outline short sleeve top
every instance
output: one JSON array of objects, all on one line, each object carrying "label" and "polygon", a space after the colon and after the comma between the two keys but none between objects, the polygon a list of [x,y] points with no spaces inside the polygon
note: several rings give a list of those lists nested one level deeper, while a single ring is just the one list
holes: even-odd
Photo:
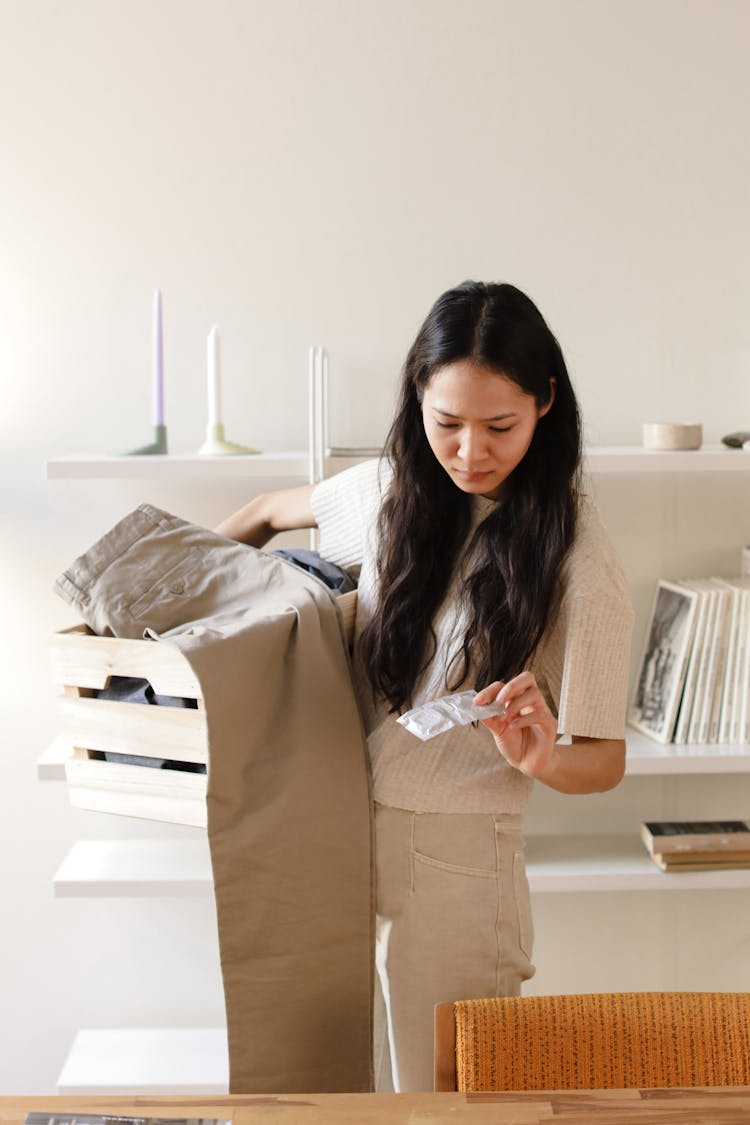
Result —
[{"label": "short sleeve top", "polygon": [[[319,548],[323,556],[360,575],[353,661],[354,681],[365,724],[372,771],[374,799],[382,804],[419,812],[522,813],[534,782],[503,760],[489,731],[480,725],[457,728],[424,743],[401,726],[385,701],[374,699],[364,667],[358,656],[357,640],[375,609],[376,585],[377,516],[390,479],[390,469],[385,461],[367,461],[321,482],[312,493],[312,508],[320,531]],[[620,563],[592,501],[587,496],[580,500],[577,534],[563,566],[559,591],[547,628],[530,665],[563,734],[612,739],[624,737],[630,645],[633,615],[627,583]],[[448,693],[445,668],[460,635],[458,575],[454,577],[434,623],[437,642],[435,656],[416,687],[413,706]],[[472,531],[494,509],[495,501],[473,496]]]}]

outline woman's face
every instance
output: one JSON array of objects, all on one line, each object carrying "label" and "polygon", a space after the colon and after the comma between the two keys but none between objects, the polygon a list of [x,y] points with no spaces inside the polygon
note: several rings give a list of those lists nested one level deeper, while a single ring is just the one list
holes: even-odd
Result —
[{"label": "woman's face", "polygon": [[532,439],[537,422],[550,409],[554,396],[554,380],[550,380],[552,392],[549,403],[539,409],[533,396],[524,391],[512,380],[470,360],[461,360],[436,370],[425,389],[422,404],[423,421],[428,442],[438,462],[461,491],[497,499],[501,497],[504,483],[526,454]]}]

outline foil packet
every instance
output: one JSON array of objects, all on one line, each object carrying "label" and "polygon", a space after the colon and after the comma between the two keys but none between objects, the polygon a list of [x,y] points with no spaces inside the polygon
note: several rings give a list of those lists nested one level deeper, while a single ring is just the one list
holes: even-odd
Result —
[{"label": "foil packet", "polygon": [[494,703],[486,705],[474,706],[473,701],[477,693],[472,690],[467,690],[438,698],[430,701],[403,714],[396,721],[424,742],[455,727],[467,725],[477,720],[495,716],[502,717],[505,713],[505,706]]}]

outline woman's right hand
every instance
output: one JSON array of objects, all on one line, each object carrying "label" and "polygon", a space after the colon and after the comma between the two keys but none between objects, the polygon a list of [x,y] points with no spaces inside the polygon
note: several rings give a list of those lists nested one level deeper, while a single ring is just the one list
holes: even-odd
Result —
[{"label": "woman's right hand", "polygon": [[507,682],[497,681],[476,694],[474,705],[496,703],[506,708],[503,715],[480,720],[492,733],[499,751],[509,764],[527,776],[543,780],[545,775],[556,767],[560,755],[556,747],[557,733],[557,720],[552,714],[533,674],[528,669]]}]

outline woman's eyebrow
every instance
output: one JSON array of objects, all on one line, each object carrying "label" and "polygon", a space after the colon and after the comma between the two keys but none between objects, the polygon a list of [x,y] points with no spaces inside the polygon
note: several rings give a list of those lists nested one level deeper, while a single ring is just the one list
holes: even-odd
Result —
[{"label": "woman's eyebrow", "polygon": [[[505,420],[516,416],[515,412],[508,412],[506,413],[487,418],[478,420],[483,423]],[[464,420],[457,416],[437,406],[433,406],[434,411],[450,418],[457,420]]]}]

